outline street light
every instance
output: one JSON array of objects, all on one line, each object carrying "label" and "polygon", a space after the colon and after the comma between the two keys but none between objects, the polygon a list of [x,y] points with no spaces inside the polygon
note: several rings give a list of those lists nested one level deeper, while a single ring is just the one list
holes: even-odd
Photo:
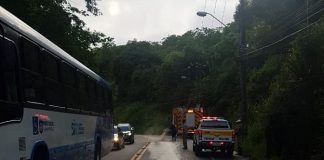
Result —
[{"label": "street light", "polygon": [[[247,108],[248,108],[246,92],[246,65],[244,60],[240,58],[239,61],[239,72],[241,93],[240,112],[240,120],[238,121],[241,125],[242,127],[241,131],[240,140],[238,140],[239,144],[238,149],[239,155],[241,151],[241,145],[240,145],[244,140],[247,133]],[[245,55],[246,51],[246,42],[245,15],[245,1],[247,0],[240,0],[239,13],[239,17],[240,35],[240,39],[239,56]],[[207,12],[202,11],[198,11],[197,14],[199,16],[204,17],[208,14],[218,21],[219,22],[224,26],[226,26],[225,24],[218,19],[213,15]]]},{"label": "street light", "polygon": [[197,14],[197,15],[201,17],[205,17],[207,14],[211,16],[219,22],[225,27],[227,26],[223,23],[223,22],[218,19],[213,15],[207,12],[202,11],[198,11]]}]

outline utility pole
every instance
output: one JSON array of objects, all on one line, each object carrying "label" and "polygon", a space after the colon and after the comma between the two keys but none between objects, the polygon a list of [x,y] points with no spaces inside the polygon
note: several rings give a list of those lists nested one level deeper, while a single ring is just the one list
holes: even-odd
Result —
[{"label": "utility pole", "polygon": [[243,57],[246,52],[246,48],[245,21],[245,4],[244,0],[240,0],[239,24],[240,28],[240,36],[239,61],[239,67],[240,87],[240,94],[241,96],[240,107],[241,131],[240,135],[238,136],[241,136],[238,148],[239,148],[239,153],[241,152],[240,150],[241,146],[240,146],[245,138],[247,129],[247,105],[246,86],[246,68],[245,61]]}]

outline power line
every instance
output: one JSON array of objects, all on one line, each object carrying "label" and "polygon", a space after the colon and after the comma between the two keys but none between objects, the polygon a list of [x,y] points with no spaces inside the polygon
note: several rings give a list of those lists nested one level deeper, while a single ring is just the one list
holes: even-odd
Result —
[{"label": "power line", "polygon": [[[246,54],[239,56],[242,57],[251,56],[256,55],[260,55],[264,53],[257,54],[253,54],[255,53],[267,48],[268,48],[285,40],[303,31],[312,26],[318,22],[320,21],[320,19],[304,27],[303,28],[296,31],[274,42],[257,49]],[[323,11],[323,7],[321,10],[317,12],[310,16],[308,17],[311,17],[322,11]]]},{"label": "power line", "polygon": [[[205,0],[204,8],[204,12],[206,12],[206,10],[207,0]],[[203,17],[202,20],[202,29],[204,25],[204,18],[206,17]]]},{"label": "power line", "polygon": [[223,11],[222,16],[222,20],[221,21],[223,22],[224,15],[227,4],[227,0],[225,0],[224,8]]},{"label": "power line", "polygon": [[[218,0],[215,0],[214,10],[213,11],[213,15],[216,15],[216,11],[217,3]],[[212,29],[214,25],[214,21],[212,21]]]},{"label": "power line", "polygon": [[304,8],[302,6],[299,10],[291,12],[288,16],[283,16],[283,18],[279,20],[277,20],[277,23],[270,25],[274,27],[270,27],[273,28],[274,28],[272,32],[269,32],[265,35],[263,35],[264,39],[261,40],[261,42],[265,42],[267,39],[271,39],[271,37],[277,37],[277,35],[273,33],[279,33],[283,32],[283,29],[287,28],[292,23],[296,20],[293,19],[296,17],[300,17],[297,15],[300,15],[303,11]]},{"label": "power line", "polygon": [[[290,13],[288,16],[286,16],[279,21],[281,22],[274,25],[272,26],[280,26],[278,27],[274,27],[275,29],[274,31],[270,32],[269,32],[265,35],[263,35],[264,39],[261,39],[261,44],[267,43],[267,40],[271,40],[273,37],[277,37],[292,29],[296,28],[298,25],[305,21],[306,21],[307,17],[305,11],[304,4],[298,11]],[[308,18],[312,17],[319,13],[320,12],[319,10],[323,9],[321,6],[317,5],[319,3],[315,3],[309,11],[314,14],[310,15],[312,16],[308,16]],[[316,12],[314,13],[312,12]],[[296,17],[298,18],[295,18]],[[294,23],[295,22],[297,23]]]},{"label": "power line", "polygon": [[246,56],[255,55],[257,54],[252,54],[258,52],[266,48],[270,47],[283,41],[299,33],[300,32],[301,32],[313,25],[319,21],[319,20],[315,22],[314,22],[303,28],[288,35],[272,43],[257,49],[246,54],[245,54],[241,56]]},{"label": "power line", "polygon": [[[288,27],[292,25],[291,23],[295,22],[296,21],[300,21],[298,20],[305,18],[303,17],[305,10],[305,4],[302,4],[297,10],[293,10],[293,11],[281,17],[284,17],[280,19],[279,20],[276,16],[274,19],[274,22],[269,21],[272,27],[270,27],[275,29],[275,31],[269,32],[267,34],[262,36],[267,37],[275,36],[276,35],[272,33],[278,33],[283,30],[283,29]],[[318,6],[321,6],[317,4],[319,3],[318,2],[314,4],[313,7]]]}]

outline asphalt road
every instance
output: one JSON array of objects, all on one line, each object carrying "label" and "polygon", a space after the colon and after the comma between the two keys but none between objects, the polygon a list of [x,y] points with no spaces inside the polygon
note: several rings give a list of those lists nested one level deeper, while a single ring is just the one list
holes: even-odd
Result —
[{"label": "asphalt road", "polygon": [[223,155],[221,153],[205,152],[201,155],[198,158],[192,150],[192,140],[188,139],[188,149],[183,151],[182,146],[182,139],[178,138],[176,142],[171,141],[171,137],[163,135],[159,136],[145,135],[135,135],[135,144],[126,144],[124,149],[118,150],[113,151],[103,158],[103,160],[184,160],[182,159],[189,160],[249,160],[246,158],[240,157],[234,153],[234,156],[230,158]]},{"label": "asphalt road", "polygon": [[178,138],[176,142],[172,142],[170,136],[164,136],[164,137],[160,139],[155,141],[151,141],[149,146],[147,148],[140,160],[185,160],[237,160],[247,160],[249,159],[245,158],[239,156],[234,153],[234,156],[230,158],[220,153],[206,152],[204,152],[200,157],[196,156],[192,149],[192,141],[190,138],[188,141],[188,149],[183,151],[182,146],[182,139]]},{"label": "asphalt road", "polygon": [[135,135],[135,142],[136,143],[132,144],[125,143],[125,148],[124,148],[120,150],[115,150],[111,151],[108,155],[101,159],[104,160],[130,160],[136,153],[139,150],[146,144],[148,140],[148,136],[140,135]]}]

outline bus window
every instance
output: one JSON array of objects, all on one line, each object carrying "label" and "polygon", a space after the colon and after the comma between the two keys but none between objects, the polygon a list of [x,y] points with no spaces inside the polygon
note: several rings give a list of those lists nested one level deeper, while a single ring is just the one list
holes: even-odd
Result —
[{"label": "bus window", "polygon": [[4,31],[1,25],[0,26],[0,38],[4,38]]},{"label": "bus window", "polygon": [[53,55],[48,52],[44,50],[42,55],[42,62],[41,60],[43,72],[45,76],[54,80],[58,81],[58,62],[57,58],[53,56]]},{"label": "bus window", "polygon": [[88,79],[88,91],[89,103],[91,103],[87,106],[87,110],[90,111],[94,111],[96,110],[95,99],[95,83],[92,79]]},{"label": "bus window", "polygon": [[99,99],[98,103],[99,101],[99,105],[100,111],[104,111],[104,92],[103,87],[99,85],[98,95]]},{"label": "bus window", "polygon": [[39,68],[39,47],[33,43],[24,38],[22,38],[22,61],[23,67],[22,71],[23,77],[24,95],[25,101],[34,102],[41,102],[43,101],[43,97],[42,80],[42,76],[38,73],[40,73]]},{"label": "bus window", "polygon": [[29,70],[34,72],[39,73],[39,58],[38,60],[39,52],[39,47],[31,42],[25,39],[22,39],[22,45],[23,55],[22,53],[23,59],[23,67]]},{"label": "bus window", "polygon": [[44,85],[43,89],[45,90],[46,94],[45,93],[46,99],[46,103],[50,105],[61,106],[63,106],[64,105],[62,101],[61,90],[61,83],[59,83],[59,76],[58,72],[59,62],[58,58],[53,55],[47,51],[45,50],[43,50],[41,56],[41,64],[42,72],[45,78],[44,79]]},{"label": "bus window", "polygon": [[87,93],[86,92],[86,90],[87,88],[85,76],[79,71],[77,72],[78,86],[79,92]]},{"label": "bus window", "polygon": [[0,38],[0,51],[1,49],[0,56],[0,123],[3,122],[13,120],[19,120],[21,117],[21,111],[18,107],[18,103],[17,82],[17,62],[16,47],[14,43],[8,40],[6,40],[3,36],[1,37]]},{"label": "bus window", "polygon": [[111,107],[111,92],[107,89],[105,89],[104,94],[104,109],[112,108]]},{"label": "bus window", "polygon": [[72,87],[75,88],[76,84],[75,76],[75,72],[74,68],[69,65],[65,63],[62,63],[61,67],[61,71],[62,75],[61,77],[64,84],[70,86],[68,87]]},{"label": "bus window", "polygon": [[79,92],[78,96],[79,101],[78,103],[82,109],[83,110],[87,110],[88,102],[87,87],[88,89],[87,84],[87,79],[85,75],[79,71],[77,72],[77,76],[79,84],[78,83],[79,88]]},{"label": "bus window", "polygon": [[89,79],[88,82],[88,93],[89,97],[93,98],[95,95],[95,84],[92,79]]},{"label": "bus window", "polygon": [[64,62],[62,62],[61,65],[61,79],[64,84],[63,91],[64,102],[64,106],[68,108],[73,108],[78,109],[79,107],[74,103],[76,98],[75,99],[76,89],[76,79],[75,74],[76,70],[71,66],[68,64]]}]

